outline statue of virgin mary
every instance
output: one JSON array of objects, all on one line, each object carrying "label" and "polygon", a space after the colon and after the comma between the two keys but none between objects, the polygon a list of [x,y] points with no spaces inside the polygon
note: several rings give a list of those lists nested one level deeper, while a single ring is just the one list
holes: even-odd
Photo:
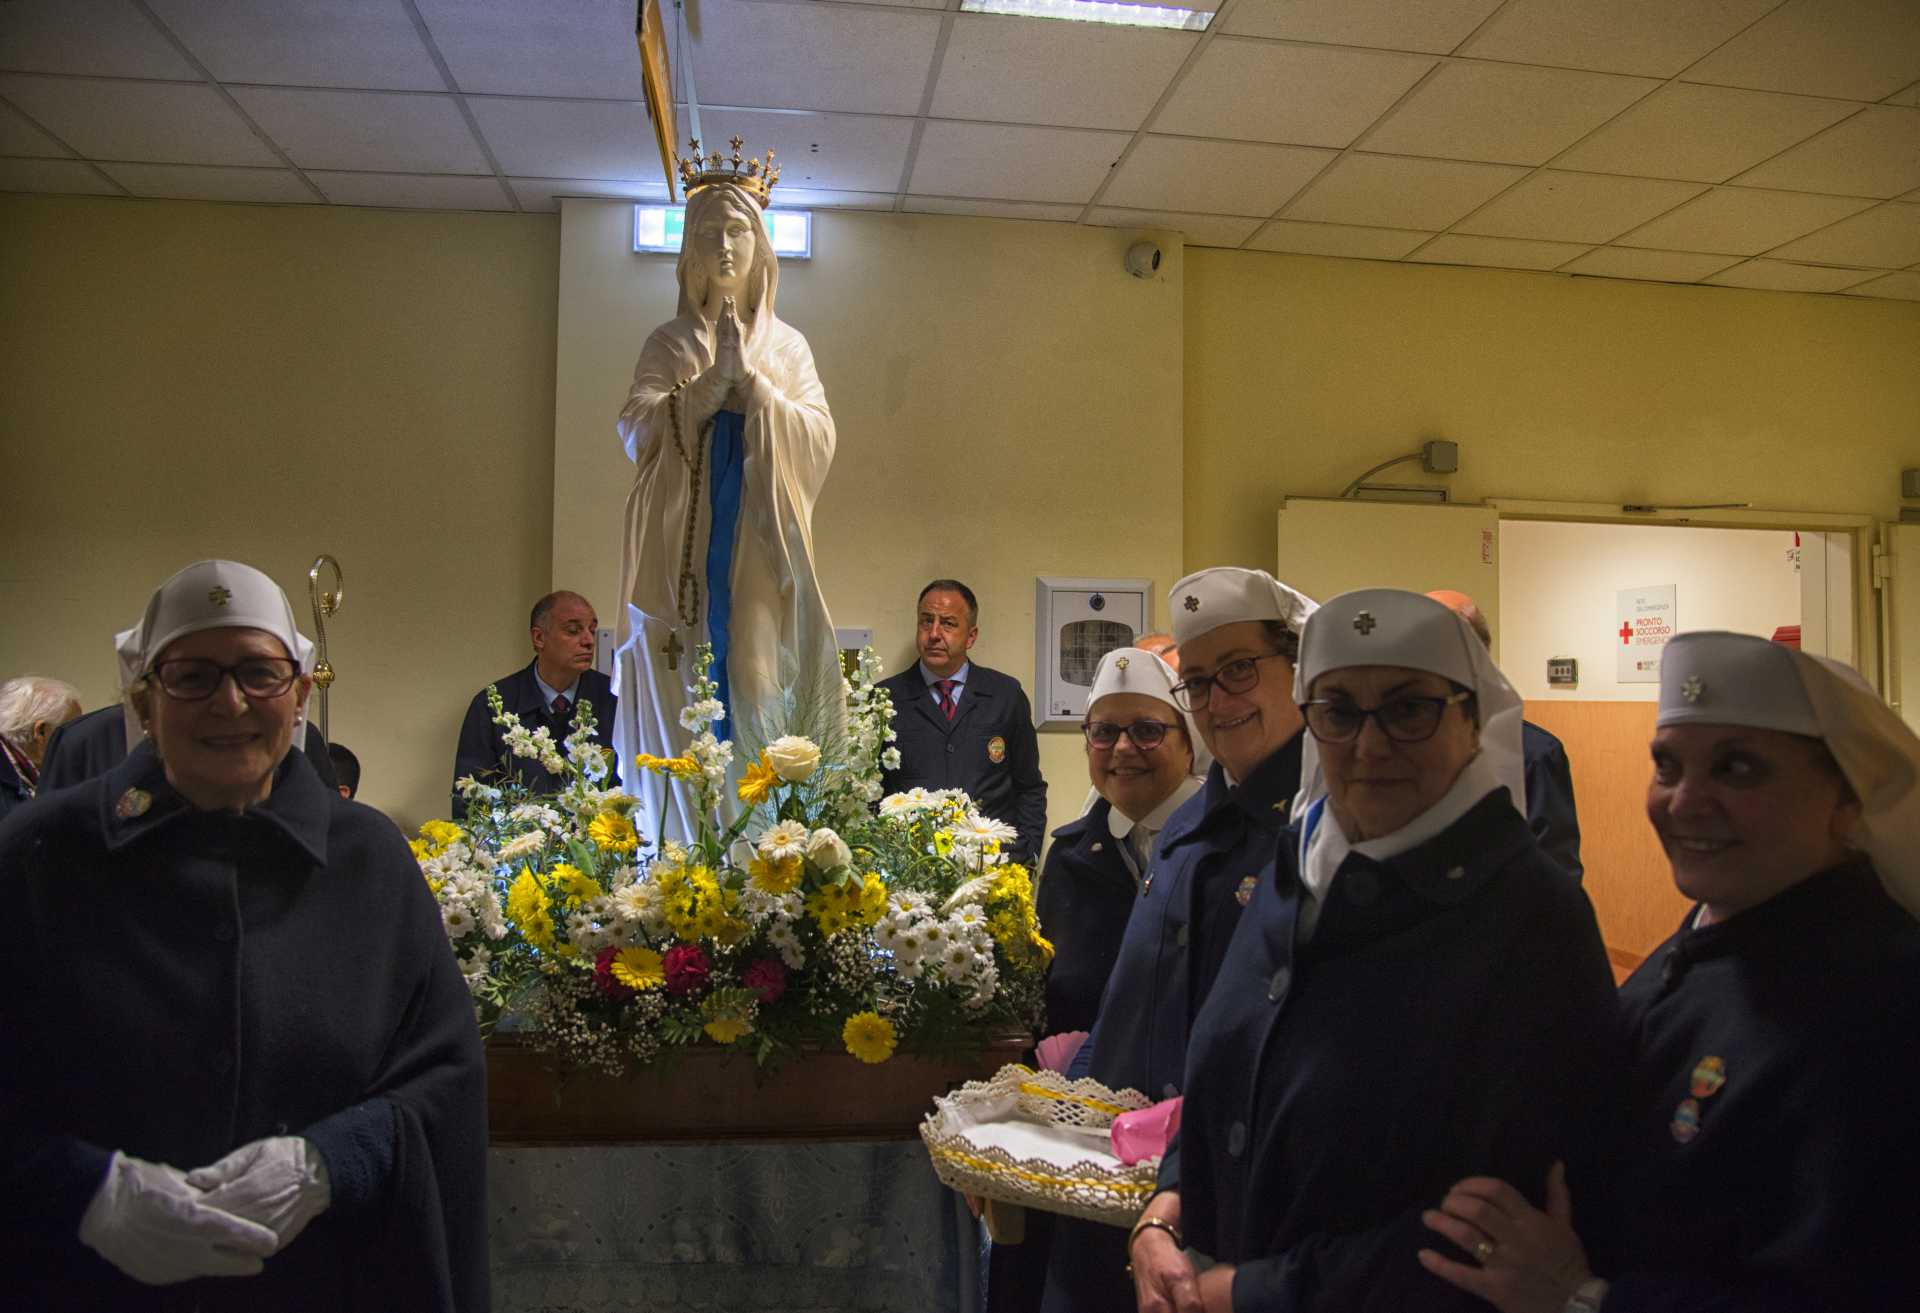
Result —
[{"label": "statue of virgin mary", "polygon": [[712,642],[713,672],[727,714],[714,733],[735,739],[735,774],[769,740],[793,732],[827,745],[845,730],[845,701],[833,628],[815,570],[811,518],[836,446],[833,422],[806,338],[775,316],[779,269],[761,210],[775,170],[739,172],[739,140],[734,141],[733,170],[689,171],[676,318],[652,331],[642,350],[617,428],[636,471],[626,506],[615,740],[623,778],[641,799],[642,834],[684,838],[696,832],[684,794],[634,766],[637,755],[677,756],[693,738],[681,716],[691,703],[695,647]]}]

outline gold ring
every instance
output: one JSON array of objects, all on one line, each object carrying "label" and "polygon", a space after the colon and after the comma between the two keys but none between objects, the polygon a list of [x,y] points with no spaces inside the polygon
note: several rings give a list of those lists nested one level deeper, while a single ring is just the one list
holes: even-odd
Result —
[{"label": "gold ring", "polygon": [[1472,1252],[1477,1261],[1484,1266],[1491,1258],[1495,1252],[1496,1247],[1493,1242],[1484,1239],[1475,1243],[1472,1248]]}]

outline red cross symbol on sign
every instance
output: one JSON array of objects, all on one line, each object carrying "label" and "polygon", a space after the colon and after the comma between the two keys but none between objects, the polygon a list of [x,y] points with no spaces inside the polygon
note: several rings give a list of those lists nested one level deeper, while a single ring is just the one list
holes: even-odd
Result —
[{"label": "red cross symbol on sign", "polygon": [[1630,644],[1633,634],[1633,630],[1630,622],[1624,621],[1619,632],[1624,644]]}]

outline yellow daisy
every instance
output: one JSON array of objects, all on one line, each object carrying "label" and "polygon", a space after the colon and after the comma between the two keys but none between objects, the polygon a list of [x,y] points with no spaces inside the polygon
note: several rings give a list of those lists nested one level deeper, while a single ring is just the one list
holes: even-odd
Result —
[{"label": "yellow daisy", "polygon": [[733,1016],[721,1016],[705,1023],[702,1030],[717,1043],[724,1045],[730,1044],[753,1029],[751,1023],[741,1018]]},{"label": "yellow daisy", "polygon": [[630,818],[616,812],[606,811],[597,816],[589,826],[589,837],[602,849],[623,854],[636,848],[639,843],[639,837]]},{"label": "yellow daisy", "polygon": [[750,806],[757,805],[766,800],[779,782],[779,776],[772,766],[767,753],[763,751],[757,761],[749,765],[737,788],[739,799]]},{"label": "yellow daisy", "polygon": [[864,1011],[851,1016],[843,1026],[842,1037],[847,1050],[860,1061],[870,1064],[877,1064],[887,1061],[893,1054],[897,1039],[895,1030],[891,1023],[872,1011]]},{"label": "yellow daisy", "polygon": [[610,973],[618,983],[636,990],[648,990],[659,986],[664,983],[663,960],[660,954],[646,947],[630,946],[620,950],[611,962]]}]

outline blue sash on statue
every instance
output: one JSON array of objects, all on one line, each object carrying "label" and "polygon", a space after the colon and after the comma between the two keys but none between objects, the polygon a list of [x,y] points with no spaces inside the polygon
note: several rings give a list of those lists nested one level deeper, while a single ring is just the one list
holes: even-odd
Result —
[{"label": "blue sash on statue", "polygon": [[731,573],[742,494],[745,415],[739,412],[722,410],[715,415],[709,464],[710,537],[706,557],[708,604],[707,625],[713,660],[712,676],[717,688],[717,696],[727,711],[711,728],[719,739],[731,738],[731,705],[727,669],[730,641]]}]

